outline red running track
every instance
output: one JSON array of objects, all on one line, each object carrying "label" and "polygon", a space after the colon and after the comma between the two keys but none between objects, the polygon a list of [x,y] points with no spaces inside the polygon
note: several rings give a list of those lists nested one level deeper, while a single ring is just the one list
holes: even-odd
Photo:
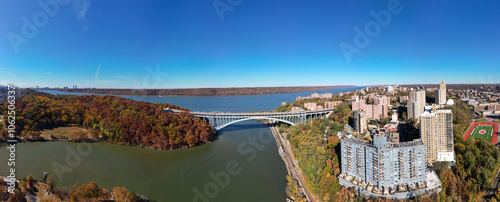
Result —
[{"label": "red running track", "polygon": [[464,136],[464,140],[467,140],[469,136],[470,136],[473,131],[474,128],[478,125],[487,125],[492,126],[494,127],[491,142],[492,144],[496,144],[498,140],[498,129],[499,127],[497,123],[491,122],[473,122],[472,124],[467,131]]}]

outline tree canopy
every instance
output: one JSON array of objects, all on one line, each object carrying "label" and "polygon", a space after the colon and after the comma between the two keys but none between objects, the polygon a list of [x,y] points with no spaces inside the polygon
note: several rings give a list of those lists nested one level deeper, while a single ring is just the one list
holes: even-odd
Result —
[{"label": "tree canopy", "polygon": [[[87,128],[92,132],[92,139],[103,142],[130,145],[136,145],[158,149],[171,149],[183,147],[190,147],[212,141],[215,135],[214,129],[207,123],[200,118],[194,116],[187,112],[177,113],[165,112],[164,108],[187,110],[174,105],[143,102],[112,96],[84,95],[51,95],[46,94],[22,97],[16,101],[16,129],[21,138],[38,134],[43,129],[62,126],[75,125]],[[7,133],[2,130],[0,139],[5,141]],[[0,108],[7,115],[6,102]]]}]

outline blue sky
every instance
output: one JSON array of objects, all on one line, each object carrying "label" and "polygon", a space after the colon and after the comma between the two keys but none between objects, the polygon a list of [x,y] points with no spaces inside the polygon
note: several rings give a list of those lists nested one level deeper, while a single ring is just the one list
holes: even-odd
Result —
[{"label": "blue sky", "polygon": [[[121,1],[117,0],[96,1],[86,0],[44,0],[40,2],[48,2],[49,7],[39,6],[39,1],[21,0],[2,0],[0,8],[0,84],[14,83],[23,86],[69,86],[111,88],[173,88],[320,85],[360,85],[438,83],[442,80],[448,83],[500,83],[500,40],[499,1],[433,1],[403,0],[399,1],[297,0],[206,0],[202,1],[182,0]],[[356,46],[356,26],[365,33],[368,24],[372,35],[367,37],[370,42]],[[382,16],[386,26],[382,26],[371,13],[390,13],[390,21]],[[355,47],[358,51],[347,57],[341,48],[342,43]],[[25,28],[31,23],[37,32]]]}]

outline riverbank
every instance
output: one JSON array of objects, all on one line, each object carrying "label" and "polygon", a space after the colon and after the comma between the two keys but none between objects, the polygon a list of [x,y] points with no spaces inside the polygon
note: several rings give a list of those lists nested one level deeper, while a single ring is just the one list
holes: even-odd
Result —
[{"label": "riverbank", "polygon": [[317,201],[313,193],[309,190],[302,174],[302,172],[296,161],[290,148],[290,145],[286,139],[286,137],[284,137],[280,134],[279,129],[275,126],[271,126],[270,128],[279,149],[279,153],[283,160],[285,164],[287,169],[288,175],[292,176],[298,182],[300,193],[307,199],[305,200],[313,202]]},{"label": "riverbank", "polygon": [[7,185],[4,177],[0,176],[0,201],[120,201],[143,202],[149,201],[149,199],[145,196],[132,193],[127,189],[123,187],[115,187],[110,191],[97,185],[95,182],[91,181],[88,183],[84,183],[80,186],[78,182],[69,188],[56,187],[55,179],[45,173],[41,180],[36,180],[31,174],[27,177],[16,181],[16,187],[12,192],[14,193],[9,192],[6,188]]}]

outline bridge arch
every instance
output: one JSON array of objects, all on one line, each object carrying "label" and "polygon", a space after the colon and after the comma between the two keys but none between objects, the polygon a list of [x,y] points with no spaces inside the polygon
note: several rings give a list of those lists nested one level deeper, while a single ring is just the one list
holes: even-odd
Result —
[{"label": "bridge arch", "polygon": [[286,123],[291,125],[295,125],[295,123],[282,119],[269,117],[247,117],[245,118],[244,118],[236,120],[229,122],[217,127],[214,128],[217,130],[219,130],[232,124],[244,121],[251,120],[257,120],[261,119],[272,120],[281,122]]}]

